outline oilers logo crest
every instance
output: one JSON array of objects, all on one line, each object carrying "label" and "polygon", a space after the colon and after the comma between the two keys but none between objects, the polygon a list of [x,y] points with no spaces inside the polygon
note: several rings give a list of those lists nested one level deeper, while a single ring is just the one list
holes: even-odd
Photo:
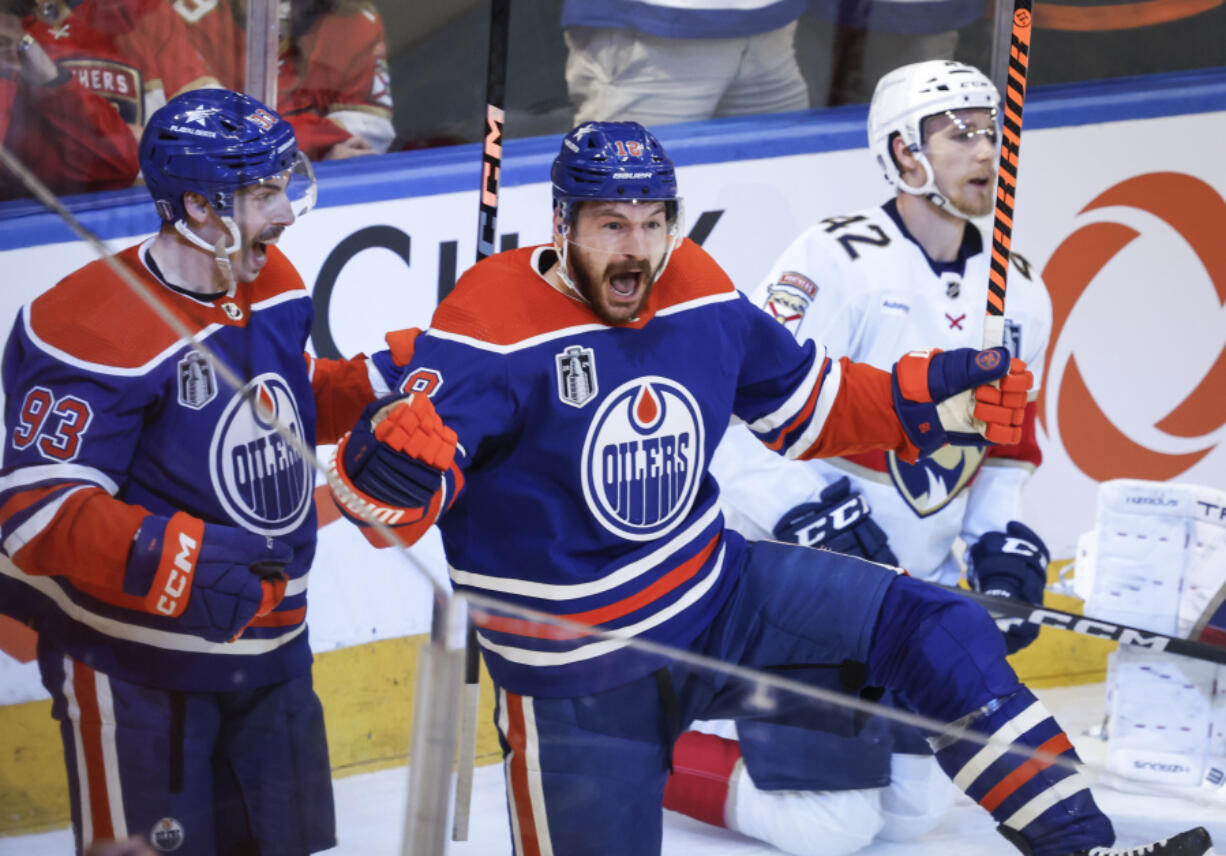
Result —
[{"label": "oilers logo crest", "polygon": [[581,473],[583,493],[589,509],[604,528],[625,539],[637,541],[659,538],[683,522],[696,497],[704,460],[704,431],[700,409],[689,391],[674,381],[656,375],[627,381],[611,393],[600,405],[589,427],[582,454]]},{"label": "oilers logo crest", "polygon": [[946,505],[968,485],[984,460],[985,452],[981,448],[944,446],[929,456],[922,457],[912,465],[899,460],[893,451],[887,454],[887,463],[890,476],[897,490],[917,516],[925,517],[938,511]]},{"label": "oilers logo crest", "polygon": [[150,832],[150,842],[158,852],[173,852],[181,847],[185,839],[184,829],[176,818],[165,817],[156,822]]},{"label": "oilers logo crest", "polygon": [[209,471],[215,492],[228,514],[242,526],[267,535],[281,535],[292,531],[302,523],[311,505],[314,485],[313,472],[305,458],[275,429],[278,423],[286,427],[302,442],[306,441],[300,413],[295,399],[286,381],[275,373],[266,373],[256,377],[234,396],[216,425],[210,447]]}]

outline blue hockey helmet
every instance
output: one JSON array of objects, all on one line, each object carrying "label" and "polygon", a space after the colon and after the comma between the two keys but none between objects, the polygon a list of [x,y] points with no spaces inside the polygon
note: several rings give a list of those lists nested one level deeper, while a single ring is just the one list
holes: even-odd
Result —
[{"label": "blue hockey helmet", "polygon": [[586,201],[664,202],[669,238],[663,256],[652,278],[653,283],[661,276],[673,252],[681,242],[683,219],[674,166],[657,139],[645,127],[635,122],[587,122],[571,130],[563,139],[561,149],[553,164],[551,174],[554,209],[560,220],[554,239],[560,258],[559,274],[563,282],[574,291],[579,292],[571,275],[568,249],[573,240],[572,228],[579,203]]},{"label": "blue hockey helmet", "polygon": [[[560,153],[554,161],[551,174],[554,204],[562,213],[564,222],[571,222],[575,203],[587,200],[661,201],[677,203],[677,185],[674,166],[657,139],[643,126],[635,122],[587,122],[573,129],[563,139]],[[669,205],[669,217],[675,219],[677,207]]]},{"label": "blue hockey helmet", "polygon": [[188,191],[199,193],[223,216],[233,212],[234,194],[239,188],[285,173],[291,174],[287,191],[297,217],[314,205],[316,182],[308,160],[299,151],[292,127],[271,108],[245,94],[223,89],[199,89],[180,94],[156,111],[145,126],[139,146],[139,164],[162,220],[173,222],[186,219],[182,195]]}]

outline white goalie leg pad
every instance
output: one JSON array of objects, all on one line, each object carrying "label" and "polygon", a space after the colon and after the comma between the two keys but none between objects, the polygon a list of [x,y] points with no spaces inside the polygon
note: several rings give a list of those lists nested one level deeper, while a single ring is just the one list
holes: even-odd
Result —
[{"label": "white goalie leg pad", "polygon": [[1200,486],[1188,486],[1189,496],[1190,526],[1178,620],[1179,633],[1186,636],[1212,603],[1214,598],[1226,584],[1226,491]]},{"label": "white goalie leg pad", "polygon": [[843,791],[763,791],[756,788],[742,763],[738,763],[733,775],[725,817],[729,827],[745,835],[767,842],[782,851],[797,856],[843,856],[857,852],[869,844],[883,826],[881,810],[881,788]]},{"label": "white goalie leg pad", "polygon": [[1213,663],[1130,647],[1122,647],[1112,655],[1108,679],[1108,702],[1109,728],[1107,766],[1114,773],[1135,781],[1160,783],[1173,786],[1197,786],[1205,778],[1211,750],[1210,744],[1217,686],[1226,676],[1226,669]]},{"label": "white goalie leg pad", "polygon": [[1079,540],[1076,573],[1076,591],[1086,600],[1085,612],[1112,621],[1185,637],[1226,580],[1226,493],[1201,486],[1121,479],[1102,483],[1098,495],[1095,531]]}]

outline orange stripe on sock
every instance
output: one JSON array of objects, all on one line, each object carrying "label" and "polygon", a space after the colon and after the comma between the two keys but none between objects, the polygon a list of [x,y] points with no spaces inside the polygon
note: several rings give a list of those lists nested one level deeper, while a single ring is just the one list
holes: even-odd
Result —
[{"label": "orange stripe on sock", "polygon": [[[994,811],[997,807],[1038,774],[1052,765],[1051,761],[1031,758],[1013,771],[988,792],[979,802],[989,812]],[[1065,732],[1061,732],[1038,747],[1038,751],[1054,755],[1060,755],[1073,747]]]}]

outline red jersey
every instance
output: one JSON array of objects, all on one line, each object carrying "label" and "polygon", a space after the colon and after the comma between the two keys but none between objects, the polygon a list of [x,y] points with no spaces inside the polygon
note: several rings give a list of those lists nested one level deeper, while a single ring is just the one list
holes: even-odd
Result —
[{"label": "red jersey", "polygon": [[117,108],[124,121],[138,131],[152,112],[183,90],[219,85],[188,38],[185,25],[162,0],[85,0],[60,20],[47,20],[40,12],[23,19],[24,28],[41,44],[51,59],[70,71],[84,88],[103,96]]},{"label": "red jersey", "polygon": [[[382,20],[372,4],[358,0],[343,0],[336,10],[319,15],[296,42],[283,35],[279,59],[277,111],[294,127],[299,146],[313,160],[321,160],[332,146],[356,134],[370,141],[377,151],[385,151],[392,140],[392,104]],[[176,0],[173,7],[188,25],[190,39],[223,85],[241,90],[245,80],[244,14],[233,6],[231,0]]]},{"label": "red jersey", "polygon": [[[32,86],[13,78],[0,78],[0,140],[41,180],[56,194],[65,194],[125,187],[132,184],[138,172],[137,141],[120,116],[105,99],[86,90],[74,79],[47,86]],[[0,167],[0,200],[31,195],[24,185],[6,169]]]}]

